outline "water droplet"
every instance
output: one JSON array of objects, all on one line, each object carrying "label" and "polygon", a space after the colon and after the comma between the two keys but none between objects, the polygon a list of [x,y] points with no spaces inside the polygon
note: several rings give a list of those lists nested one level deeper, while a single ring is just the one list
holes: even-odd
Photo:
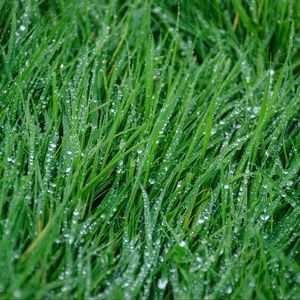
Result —
[{"label": "water droplet", "polygon": [[186,242],[185,241],[181,241],[179,244],[180,247],[185,247],[186,246]]},{"label": "water droplet", "polygon": [[16,298],[21,298],[22,294],[20,290],[16,290],[13,292],[13,296]]},{"label": "water droplet", "polygon": [[293,185],[293,181],[292,180],[288,180],[286,183],[287,186],[289,187]]},{"label": "water droplet", "polygon": [[151,178],[149,180],[149,184],[152,185],[155,183],[155,180]]},{"label": "water droplet", "polygon": [[20,31],[25,31],[26,29],[27,28],[23,25],[20,26]]},{"label": "water droplet", "polygon": [[232,288],[230,285],[228,288],[227,286],[226,293],[227,294],[231,294],[232,292]]},{"label": "water droplet", "polygon": [[270,76],[273,76],[275,72],[273,69],[270,69],[268,72]]},{"label": "water droplet", "polygon": [[206,221],[205,220],[201,218],[198,220],[198,224],[202,224]]},{"label": "water droplet", "polygon": [[159,7],[155,7],[153,10],[154,13],[159,14],[160,13],[162,9]]},{"label": "water droplet", "polygon": [[259,110],[260,112],[260,107],[258,106],[254,106],[253,108],[253,112],[254,114],[258,114]]},{"label": "water droplet", "polygon": [[260,218],[262,219],[260,220],[267,221],[269,219],[269,215],[267,214],[262,214]]},{"label": "water droplet", "polygon": [[167,285],[168,281],[167,278],[160,278],[158,281],[157,285],[159,289],[165,289]]},{"label": "water droplet", "polygon": [[8,156],[7,161],[11,163],[15,163],[15,159],[13,157],[9,157]]},{"label": "water droplet", "polygon": [[80,211],[77,209],[75,209],[73,213],[74,216],[76,216],[80,215]]}]

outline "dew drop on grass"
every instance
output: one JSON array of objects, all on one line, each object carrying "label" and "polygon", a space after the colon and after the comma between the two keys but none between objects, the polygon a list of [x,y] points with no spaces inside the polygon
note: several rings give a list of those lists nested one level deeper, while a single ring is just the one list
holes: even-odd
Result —
[{"label": "dew drop on grass", "polygon": [[287,186],[289,187],[293,185],[293,181],[292,180],[288,180],[286,183]]},{"label": "dew drop on grass", "polygon": [[152,185],[155,183],[155,180],[151,178],[149,180],[149,184]]},{"label": "dew drop on grass", "polygon": [[159,7],[155,7],[153,10],[154,13],[158,14],[163,10]]},{"label": "dew drop on grass", "polygon": [[179,181],[177,184],[176,188],[179,189],[182,185],[182,181]]},{"label": "dew drop on grass", "polygon": [[157,285],[159,289],[165,289],[168,283],[168,282],[167,278],[160,278],[158,281]]},{"label": "dew drop on grass", "polygon": [[267,214],[262,214],[260,218],[262,219],[260,220],[267,221],[268,221],[269,217],[269,215]]},{"label": "dew drop on grass", "polygon": [[76,216],[80,215],[80,210],[79,209],[75,209],[73,213],[74,216]]},{"label": "dew drop on grass", "polygon": [[57,146],[56,145],[55,143],[51,143],[50,146],[51,149],[53,149]]},{"label": "dew drop on grass", "polygon": [[259,113],[260,109],[260,107],[259,106],[255,106],[254,105],[253,110],[254,115],[257,115]]},{"label": "dew drop on grass", "polygon": [[205,220],[201,218],[198,220],[198,224],[202,224],[206,221]]},{"label": "dew drop on grass", "polygon": [[13,164],[14,162],[15,164],[15,159],[11,157],[8,157],[7,160],[8,162]]},{"label": "dew drop on grass", "polygon": [[22,294],[20,290],[16,289],[18,290],[16,290],[13,292],[13,296],[16,298],[21,298]]},{"label": "dew drop on grass", "polygon": [[232,292],[232,287],[230,286],[229,285],[226,289],[226,294],[231,294]]},{"label": "dew drop on grass", "polygon": [[181,241],[179,244],[180,247],[185,247],[186,246],[186,242],[185,241]]},{"label": "dew drop on grass", "polygon": [[25,31],[26,29],[27,28],[23,25],[20,26],[20,31]]},{"label": "dew drop on grass", "polygon": [[249,286],[253,288],[254,286],[255,288],[255,281],[252,279],[251,281],[250,279]]}]

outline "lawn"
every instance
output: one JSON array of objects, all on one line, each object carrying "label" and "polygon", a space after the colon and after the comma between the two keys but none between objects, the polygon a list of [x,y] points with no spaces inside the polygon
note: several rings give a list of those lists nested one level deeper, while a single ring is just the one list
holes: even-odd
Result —
[{"label": "lawn", "polygon": [[300,0],[106,0],[0,0],[0,299],[285,299],[300,299],[300,292]]}]

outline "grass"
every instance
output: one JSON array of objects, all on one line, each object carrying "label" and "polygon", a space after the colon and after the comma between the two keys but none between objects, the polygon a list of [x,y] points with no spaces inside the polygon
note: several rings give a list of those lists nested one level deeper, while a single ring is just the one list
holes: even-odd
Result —
[{"label": "grass", "polygon": [[300,207],[299,203],[300,137],[299,125],[300,107],[299,94],[300,48],[300,2],[296,0],[260,1],[250,0],[172,1],[152,0],[146,1],[0,0],[0,299],[300,299]]}]

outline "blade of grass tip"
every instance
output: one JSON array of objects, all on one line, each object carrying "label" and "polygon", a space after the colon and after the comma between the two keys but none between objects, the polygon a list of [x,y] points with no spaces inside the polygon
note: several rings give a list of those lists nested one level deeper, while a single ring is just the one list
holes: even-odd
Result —
[{"label": "blade of grass tip", "polygon": [[[0,52],[2,55],[2,65],[3,65],[6,72],[6,74],[8,78],[9,81],[12,81],[13,79],[10,68],[8,61],[9,61],[6,52],[5,54],[5,49],[4,49],[1,44],[0,47]],[[2,74],[3,78],[4,78],[4,76],[6,75]]]},{"label": "blade of grass tip", "polygon": [[[156,198],[155,202],[153,206],[152,221],[153,219],[153,227],[157,225],[159,215],[161,211],[162,204],[165,196],[167,194],[167,190],[169,189],[171,185],[174,181],[174,178],[177,172],[176,170],[172,170],[174,171],[168,177],[167,181],[164,185],[164,187]],[[178,167],[177,168],[178,170]]]},{"label": "blade of grass tip", "polygon": [[177,74],[176,78],[172,84],[172,87],[170,92],[167,96],[164,109],[163,108],[158,116],[146,147],[142,162],[141,162],[133,188],[130,198],[129,203],[132,204],[136,194],[140,177],[146,168],[146,173],[145,182],[147,182],[150,169],[151,162],[157,145],[156,143],[158,139],[159,133],[165,122],[168,120],[174,109],[177,101],[173,101],[173,96],[179,83],[180,79],[180,74]]},{"label": "blade of grass tip", "polygon": [[49,227],[52,221],[51,215],[50,214],[48,222],[44,228],[44,229],[39,232],[37,237],[36,238],[28,247],[24,252],[20,258],[20,259],[23,263],[29,254],[30,255],[41,242],[48,232],[49,231]]},{"label": "blade of grass tip", "polygon": [[145,189],[141,183],[140,184],[140,188],[141,188],[144,205],[144,210],[145,230],[145,236],[147,248],[148,253],[149,251],[149,255],[151,258],[152,250],[152,232],[153,228],[152,223],[150,210],[149,199],[148,195]]},{"label": "blade of grass tip", "polygon": [[234,7],[240,16],[241,19],[247,29],[251,32],[252,32],[256,40],[259,41],[259,36],[258,38],[257,32],[253,24],[251,19],[249,17],[245,9],[240,1],[241,0],[233,0],[233,3]]},{"label": "blade of grass tip", "polygon": [[[278,79],[275,85],[274,90],[271,97],[270,103],[270,107],[273,107],[273,104],[279,93],[280,88],[284,78],[285,73],[286,74],[288,67],[288,62],[290,58],[291,52],[293,47],[295,31],[294,28],[294,22],[292,22],[291,25],[291,31],[289,37],[289,44],[287,56],[285,60],[285,62],[282,68],[281,69]],[[268,110],[266,118],[267,119],[269,120],[276,110],[277,108],[276,104],[273,109]]]},{"label": "blade of grass tip", "polygon": [[215,87],[216,91],[214,94],[213,98],[209,106],[206,119],[206,123],[205,134],[203,142],[202,151],[201,156],[203,161],[205,159],[205,155],[208,147],[209,140],[210,140],[213,123],[213,117],[214,115],[216,102],[220,94],[221,90],[221,85],[220,78],[221,74],[220,70],[224,58],[226,57],[221,57],[221,59],[218,64],[217,67],[217,73],[215,81],[217,82],[217,86]]},{"label": "blade of grass tip", "polygon": [[15,49],[16,40],[17,34],[16,36],[17,26],[16,12],[17,10],[17,2],[14,1],[12,4],[13,4],[13,6],[11,10],[11,16],[12,14],[11,20],[10,38],[8,44],[8,51],[7,55],[9,58],[10,61],[12,56],[13,56]]},{"label": "blade of grass tip", "polygon": [[221,187],[221,211],[222,225],[223,227],[226,223],[226,213],[227,209],[226,196],[226,186],[227,184],[225,178],[224,172],[224,168],[221,168]]},{"label": "blade of grass tip", "polygon": [[202,150],[201,154],[202,160],[204,160],[208,145],[210,139],[213,122],[213,116],[215,108],[216,101],[217,97],[214,96],[210,104],[207,115],[206,119],[206,123],[205,134],[203,142]]},{"label": "blade of grass tip", "polygon": [[171,58],[171,51],[168,51],[165,61],[165,66],[164,64],[162,72],[160,78],[160,79],[156,88],[156,90],[154,94],[154,99],[152,99],[153,104],[152,107],[153,112],[148,126],[148,130],[151,131],[155,123],[157,116],[155,113],[155,111],[159,102],[160,94],[161,96],[164,84],[164,81],[166,77],[167,67]]},{"label": "blade of grass tip", "polygon": [[[137,149],[142,145],[146,143],[146,141],[143,141],[133,146],[129,149],[127,151],[123,151],[123,148],[119,151],[109,163],[93,178],[91,180],[83,189],[83,193],[95,186],[102,176],[115,165],[120,160],[128,154]],[[135,132],[127,142],[125,145],[127,146],[137,137],[145,126],[144,127],[145,123],[140,129]]]},{"label": "blade of grass tip", "polygon": [[151,105],[153,101],[152,97],[153,93],[153,60],[154,62],[153,53],[154,43],[152,35],[150,35],[149,38],[148,42],[148,46],[145,59],[146,60],[145,69],[145,86],[146,90],[145,101],[145,120],[148,120],[150,115]]},{"label": "blade of grass tip", "polygon": [[176,33],[175,40],[173,40],[174,45],[171,45],[171,49],[173,52],[172,60],[171,62],[171,66],[169,67],[168,78],[169,78],[168,85],[168,92],[169,94],[172,85],[174,70],[176,58],[178,44],[179,38],[179,36],[176,31]]},{"label": "blade of grass tip", "polygon": [[[199,119],[199,123],[197,127],[196,132],[193,137],[192,141],[191,141],[188,149],[183,160],[180,165],[180,170],[179,168],[178,174],[175,180],[174,181],[174,186],[179,179],[186,165],[188,160],[201,136],[204,122],[204,118]],[[191,88],[191,92],[192,92],[198,79],[198,78],[202,72],[205,68],[210,59],[210,54],[202,64],[198,71],[196,76],[195,77],[193,84]],[[192,94],[189,95],[192,96]]]},{"label": "blade of grass tip", "polygon": [[91,27],[89,15],[88,8],[88,2],[89,2],[88,0],[84,0],[84,10],[83,14],[85,19],[84,26],[85,24],[85,30],[86,28],[85,32],[86,38],[89,38],[91,34]]},{"label": "blade of grass tip", "polygon": [[58,99],[56,91],[56,76],[54,75],[52,79],[52,96],[53,110],[53,114],[52,114],[54,121],[55,128],[58,128]]},{"label": "blade of grass tip", "polygon": [[126,26],[124,32],[120,41],[114,53],[113,54],[109,64],[110,67],[111,65],[111,70],[109,72],[109,77],[112,74],[116,60],[115,59],[117,55],[120,51],[126,38],[128,30],[128,26],[130,25],[126,24]]},{"label": "blade of grass tip", "polygon": [[[119,127],[122,120],[123,111],[124,105],[126,105],[128,104],[124,97],[115,117],[112,125],[109,134],[110,139],[106,148],[104,156],[102,165],[104,166],[105,165],[110,153],[112,145],[113,142],[117,131]],[[133,98],[130,99],[133,100]]]},{"label": "blade of grass tip", "polygon": [[[251,163],[250,164],[250,171],[255,164],[255,162],[258,149],[258,148],[261,138],[263,126],[263,122],[265,115],[268,102],[270,86],[270,81],[271,79],[270,72],[267,77],[267,81],[265,87],[264,95],[262,101],[259,117],[257,126],[255,132],[255,133],[252,138],[247,149],[246,156],[244,156],[244,160],[248,158],[250,158]],[[250,157],[251,155],[252,153],[252,157]]]}]

